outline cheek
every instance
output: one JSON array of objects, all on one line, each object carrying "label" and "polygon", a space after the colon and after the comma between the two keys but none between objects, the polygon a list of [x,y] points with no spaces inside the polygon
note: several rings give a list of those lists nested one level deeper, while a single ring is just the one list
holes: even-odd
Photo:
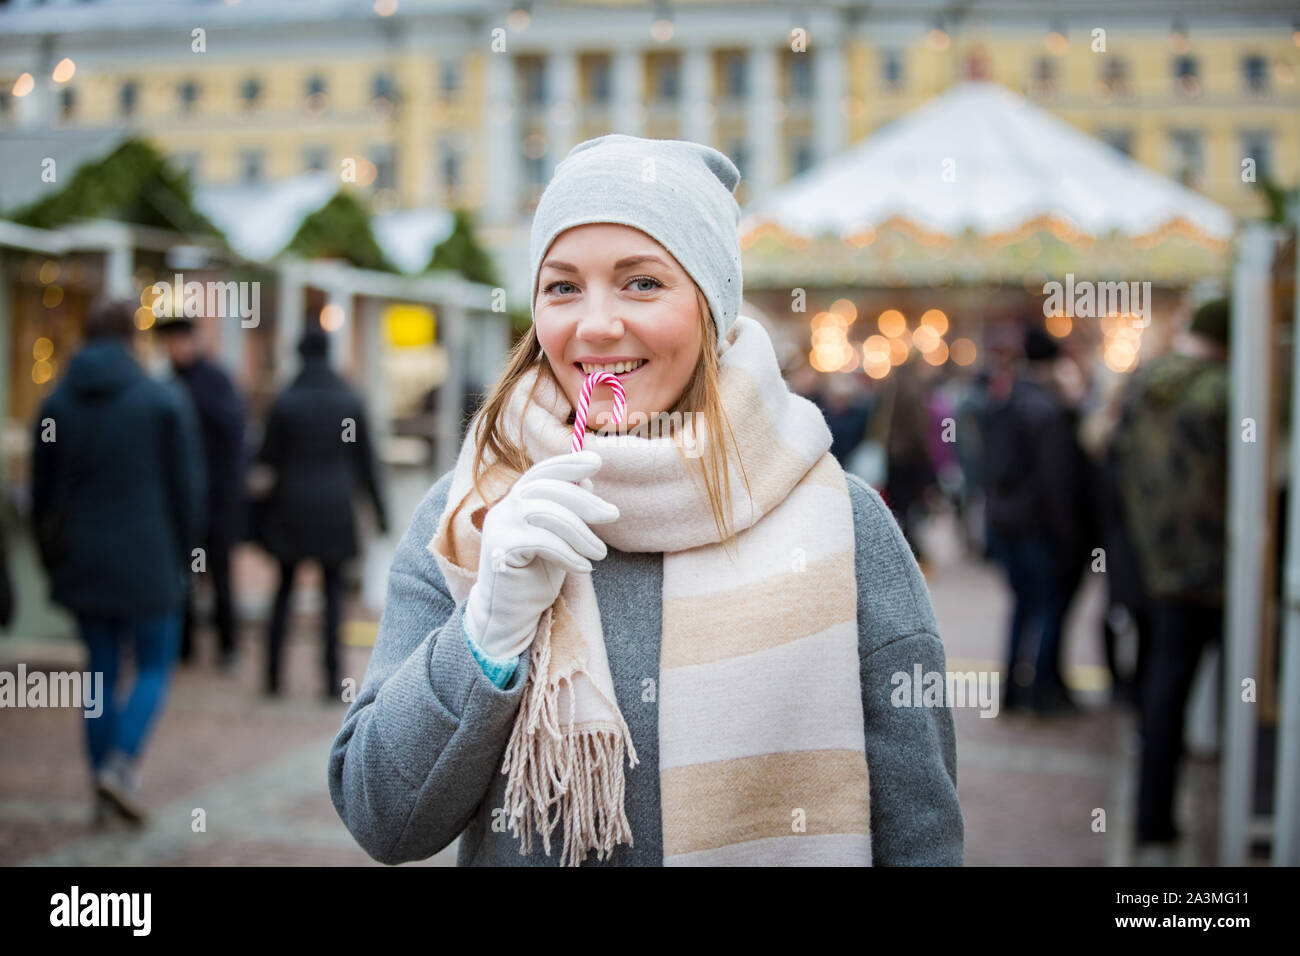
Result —
[{"label": "cheek", "polygon": [[545,321],[540,318],[536,323],[536,333],[540,347],[557,370],[563,365],[562,360],[567,342],[567,335],[563,327],[557,323]]}]

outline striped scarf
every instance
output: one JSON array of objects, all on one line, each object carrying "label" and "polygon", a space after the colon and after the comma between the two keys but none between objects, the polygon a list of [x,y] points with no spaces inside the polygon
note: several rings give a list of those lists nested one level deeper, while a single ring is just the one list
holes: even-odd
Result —
[{"label": "striped scarf", "polygon": [[[725,552],[699,475],[699,457],[684,453],[691,427],[665,437],[627,437],[604,431],[587,433],[585,447],[601,454],[602,468],[591,478],[595,494],[619,507],[619,520],[590,527],[608,546],[627,552],[663,552],[663,592],[659,702],[660,784],[665,865],[870,865],[868,780],[859,671],[854,526],[846,477],[830,451],[830,432],[817,406],[791,392],[782,378],[770,338],[760,322],[741,315],[718,353],[720,390],[753,495],[751,503],[733,456],[731,466],[735,558]],[[563,826],[562,865],[579,865],[593,848],[599,860],[634,839],[624,809],[624,760],[635,767],[635,748],[614,694],[591,574],[569,574],[555,603],[542,614],[530,652],[528,682],[503,759],[508,820],[523,853],[531,853],[535,829],[549,855],[554,827]],[[482,500],[470,486],[477,418],[455,467],[447,505],[430,546],[457,604],[462,604],[476,576],[481,535],[473,516],[505,494],[519,473],[489,467]],[[536,366],[519,382],[506,406],[506,435],[521,436],[530,462],[570,451],[572,406]]]}]

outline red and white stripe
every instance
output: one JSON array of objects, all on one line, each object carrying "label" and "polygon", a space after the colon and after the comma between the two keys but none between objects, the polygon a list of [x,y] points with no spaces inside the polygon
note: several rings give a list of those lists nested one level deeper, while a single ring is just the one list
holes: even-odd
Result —
[{"label": "red and white stripe", "polygon": [[583,449],[589,407],[594,387],[602,383],[609,385],[614,394],[613,412],[615,424],[623,423],[626,406],[625,392],[619,379],[615,374],[607,371],[589,373],[584,380],[578,405],[575,411],[574,432],[571,451],[577,452]]}]

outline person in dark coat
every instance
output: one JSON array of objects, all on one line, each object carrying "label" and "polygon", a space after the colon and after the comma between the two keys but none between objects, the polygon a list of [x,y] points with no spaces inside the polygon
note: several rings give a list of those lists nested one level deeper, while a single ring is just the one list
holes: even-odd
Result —
[{"label": "person in dark coat", "polygon": [[[1004,565],[1015,598],[1008,638],[1005,708],[1028,704],[1039,713],[1074,709],[1059,670],[1061,635],[1073,578],[1080,570],[1075,559],[1084,542],[1079,517],[1084,490],[1079,483],[1078,466],[1081,458],[1070,412],[1055,393],[1051,383],[1051,364],[1060,353],[1056,343],[1040,330],[1032,327],[1024,338],[1025,361],[1007,396],[986,406],[981,425],[985,470],[986,516],[991,550]],[[1025,685],[1016,671],[1024,636],[1036,643],[1033,684],[1025,701]]]},{"label": "person in dark coat", "polygon": [[871,396],[864,390],[859,390],[852,378],[834,373],[828,377],[827,387],[812,394],[809,398],[822,412],[832,435],[831,453],[843,466],[864,437],[872,408]]},{"label": "person in dark coat", "polygon": [[[65,377],[41,406],[35,426],[32,467],[32,517],[53,600],[76,614],[80,635],[89,648],[89,671],[103,674],[101,712],[86,719],[88,751],[98,790],[96,816],[99,823],[113,809],[137,823],[145,818],[135,792],[140,753],[163,705],[177,651],[192,548],[201,540],[205,486],[203,449],[194,410],[182,389],[151,379],[131,356],[132,310],[124,303],[103,300],[94,306],[86,324],[87,342],[69,361]],[[121,642],[134,641],[135,683],[123,707],[117,707],[115,691]]]},{"label": "person in dark coat", "polygon": [[1167,352],[1140,368],[1116,438],[1121,470],[1120,497],[1148,597],[1149,644],[1139,696],[1141,738],[1135,835],[1139,857],[1155,863],[1167,862],[1180,835],[1173,812],[1183,745],[1187,702],[1202,656],[1223,640],[1226,581],[1228,465],[1229,447],[1231,309],[1226,298],[1203,303]]},{"label": "person in dark coat", "polygon": [[7,544],[8,532],[7,521],[9,506],[9,496],[0,476],[0,631],[8,628],[16,617],[16,612],[13,583],[10,576]]},{"label": "person in dark coat", "polygon": [[[1141,383],[1141,374],[1133,374],[1125,383],[1117,384],[1090,415],[1083,431],[1088,435],[1089,469],[1092,475],[1093,507],[1097,522],[1097,533],[1105,553],[1105,572],[1102,576],[1107,592],[1106,611],[1102,619],[1102,636],[1106,662],[1112,681],[1111,701],[1135,709],[1144,672],[1150,627],[1147,596],[1140,564],[1123,505],[1123,464],[1119,441],[1128,425],[1122,414],[1131,407]],[[1119,649],[1122,634],[1132,633],[1137,658],[1130,672],[1121,666]]]},{"label": "person in dark coat", "polygon": [[281,658],[294,572],[302,561],[313,559],[322,567],[325,592],[325,643],[326,699],[338,699],[338,633],[342,595],[342,564],[360,552],[352,500],[358,485],[372,500],[379,530],[386,533],[387,521],[363,402],[329,366],[327,334],[318,328],[309,328],[298,345],[304,366],[292,384],[276,398],[269,413],[257,462],[274,472],[274,486],[265,505],[261,533],[262,544],[279,560],[281,574],[270,626],[266,690],[269,695],[279,694]]},{"label": "person in dark coat", "polygon": [[[230,551],[241,536],[241,523],[244,422],[243,403],[230,378],[221,367],[203,355],[193,319],[181,316],[159,318],[156,326],[162,335],[174,374],[187,389],[199,417],[205,452],[208,490],[203,569],[211,579],[215,600],[215,616],[222,669],[229,672],[235,667],[236,639],[231,583]],[[186,602],[179,659],[186,661],[193,657],[195,614],[193,595]]]},{"label": "person in dark coat", "polygon": [[927,387],[913,361],[897,368],[893,378],[894,394],[890,403],[891,409],[886,447],[888,464],[885,495],[917,560],[923,561],[918,538],[921,514],[927,493],[936,481],[935,464],[931,456],[929,440],[932,430]]}]

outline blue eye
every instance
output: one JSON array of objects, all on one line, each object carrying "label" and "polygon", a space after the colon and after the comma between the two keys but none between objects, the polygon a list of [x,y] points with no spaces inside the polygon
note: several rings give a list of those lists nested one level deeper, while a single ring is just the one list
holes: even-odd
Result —
[{"label": "blue eye", "polygon": [[549,293],[557,286],[573,286],[571,282],[561,280],[548,284],[543,291]]},{"label": "blue eye", "polygon": [[[654,288],[658,288],[663,287],[663,283],[653,277],[643,276],[632,280],[633,283],[640,282],[649,282],[654,283]],[[650,292],[654,289],[640,289],[636,291]]]}]

